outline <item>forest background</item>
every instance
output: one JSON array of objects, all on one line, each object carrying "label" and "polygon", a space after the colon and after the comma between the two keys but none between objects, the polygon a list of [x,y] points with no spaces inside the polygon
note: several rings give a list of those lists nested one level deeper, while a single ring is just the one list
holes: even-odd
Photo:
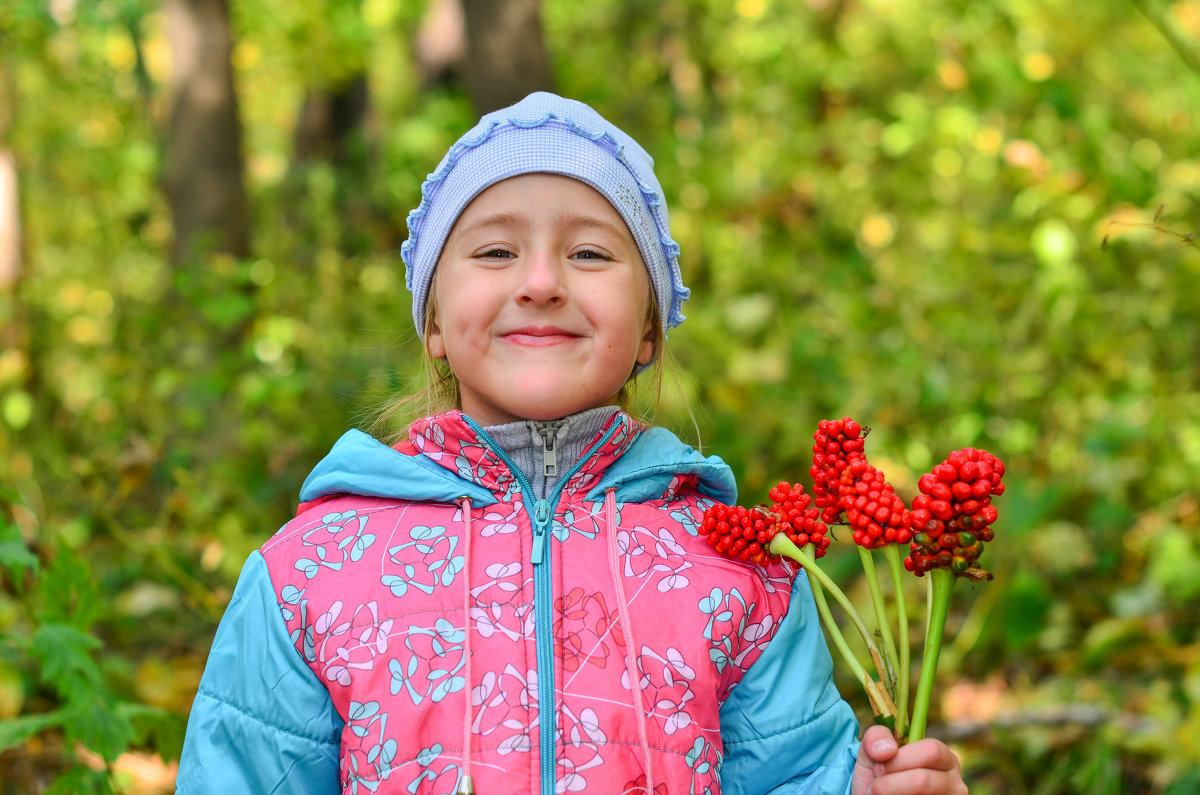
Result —
[{"label": "forest background", "polygon": [[[1200,209],[1200,0],[669,0],[651,5],[629,0],[428,0],[5,0],[0,7],[0,785],[4,792],[170,792],[186,717],[212,636],[244,558],[292,514],[300,481],[333,441],[419,372],[399,249],[422,179],[477,114],[544,86],[590,102],[655,155],[693,297],[669,342],[680,374],[664,384],[657,419],[732,464],[747,505],[781,478],[805,482],[816,421],[849,414],[874,428],[867,449],[899,490],[911,497],[916,477],[957,446],[987,447],[1009,464],[997,536],[983,558],[995,581],[957,589],[931,731],[954,744],[974,793],[1196,793],[1200,787],[1200,254],[1193,240]],[[834,567],[851,583],[854,556],[833,554]]]}]

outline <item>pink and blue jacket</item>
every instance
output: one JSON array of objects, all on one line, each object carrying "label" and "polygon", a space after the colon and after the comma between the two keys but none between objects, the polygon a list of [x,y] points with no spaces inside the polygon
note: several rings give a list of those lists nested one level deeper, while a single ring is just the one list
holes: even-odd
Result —
[{"label": "pink and blue jacket", "polygon": [[618,412],[546,499],[534,499],[527,479],[480,426],[457,411],[415,422],[406,442],[391,448],[356,430],[347,433],[305,481],[299,514],[248,559],[216,636],[189,720],[177,787],[179,793],[453,793],[466,773],[481,795],[504,793],[847,793],[857,751],[857,720],[832,683],[832,665],[807,582],[782,563],[761,568],[718,557],[695,531],[705,506],[736,501],[733,474],[719,458],[702,456],[662,429],[647,429]]}]

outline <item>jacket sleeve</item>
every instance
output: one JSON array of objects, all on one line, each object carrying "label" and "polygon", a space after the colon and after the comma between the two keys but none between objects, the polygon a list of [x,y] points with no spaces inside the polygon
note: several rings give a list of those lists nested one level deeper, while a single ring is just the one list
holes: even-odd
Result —
[{"label": "jacket sleeve", "polygon": [[340,792],[339,768],[341,721],[324,686],[304,662],[290,640],[263,557],[256,550],[244,566],[231,601],[219,625],[190,715],[177,780],[177,792],[186,795],[245,793],[298,793],[302,795],[327,795]]},{"label": "jacket sleeve", "polygon": [[772,642],[730,693],[719,713],[724,751],[721,778],[723,791],[729,795],[793,795],[843,795],[850,792],[851,775],[857,758],[859,725],[852,709],[840,696],[832,679],[832,662],[806,573],[801,572],[794,581],[788,612]]}]

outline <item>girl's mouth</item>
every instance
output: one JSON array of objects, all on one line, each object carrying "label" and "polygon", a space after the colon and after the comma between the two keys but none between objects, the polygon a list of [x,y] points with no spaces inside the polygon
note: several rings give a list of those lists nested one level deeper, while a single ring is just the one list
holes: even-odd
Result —
[{"label": "girl's mouth", "polygon": [[504,340],[517,345],[529,347],[544,347],[568,343],[579,339],[580,335],[568,331],[557,327],[535,327],[531,326],[514,329],[501,335]]}]

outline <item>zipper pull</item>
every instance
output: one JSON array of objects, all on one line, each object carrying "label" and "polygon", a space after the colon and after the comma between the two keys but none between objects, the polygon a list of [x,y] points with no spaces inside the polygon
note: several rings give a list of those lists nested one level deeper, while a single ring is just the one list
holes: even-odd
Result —
[{"label": "zipper pull", "polygon": [[557,477],[557,456],[556,445],[558,432],[566,421],[558,420],[556,421],[535,422],[536,429],[542,438],[544,475],[548,478]]},{"label": "zipper pull", "polygon": [[536,502],[533,517],[533,544],[531,552],[531,564],[540,565],[543,561],[548,540],[548,530],[552,517],[551,505],[549,501],[544,499],[540,499]]}]

